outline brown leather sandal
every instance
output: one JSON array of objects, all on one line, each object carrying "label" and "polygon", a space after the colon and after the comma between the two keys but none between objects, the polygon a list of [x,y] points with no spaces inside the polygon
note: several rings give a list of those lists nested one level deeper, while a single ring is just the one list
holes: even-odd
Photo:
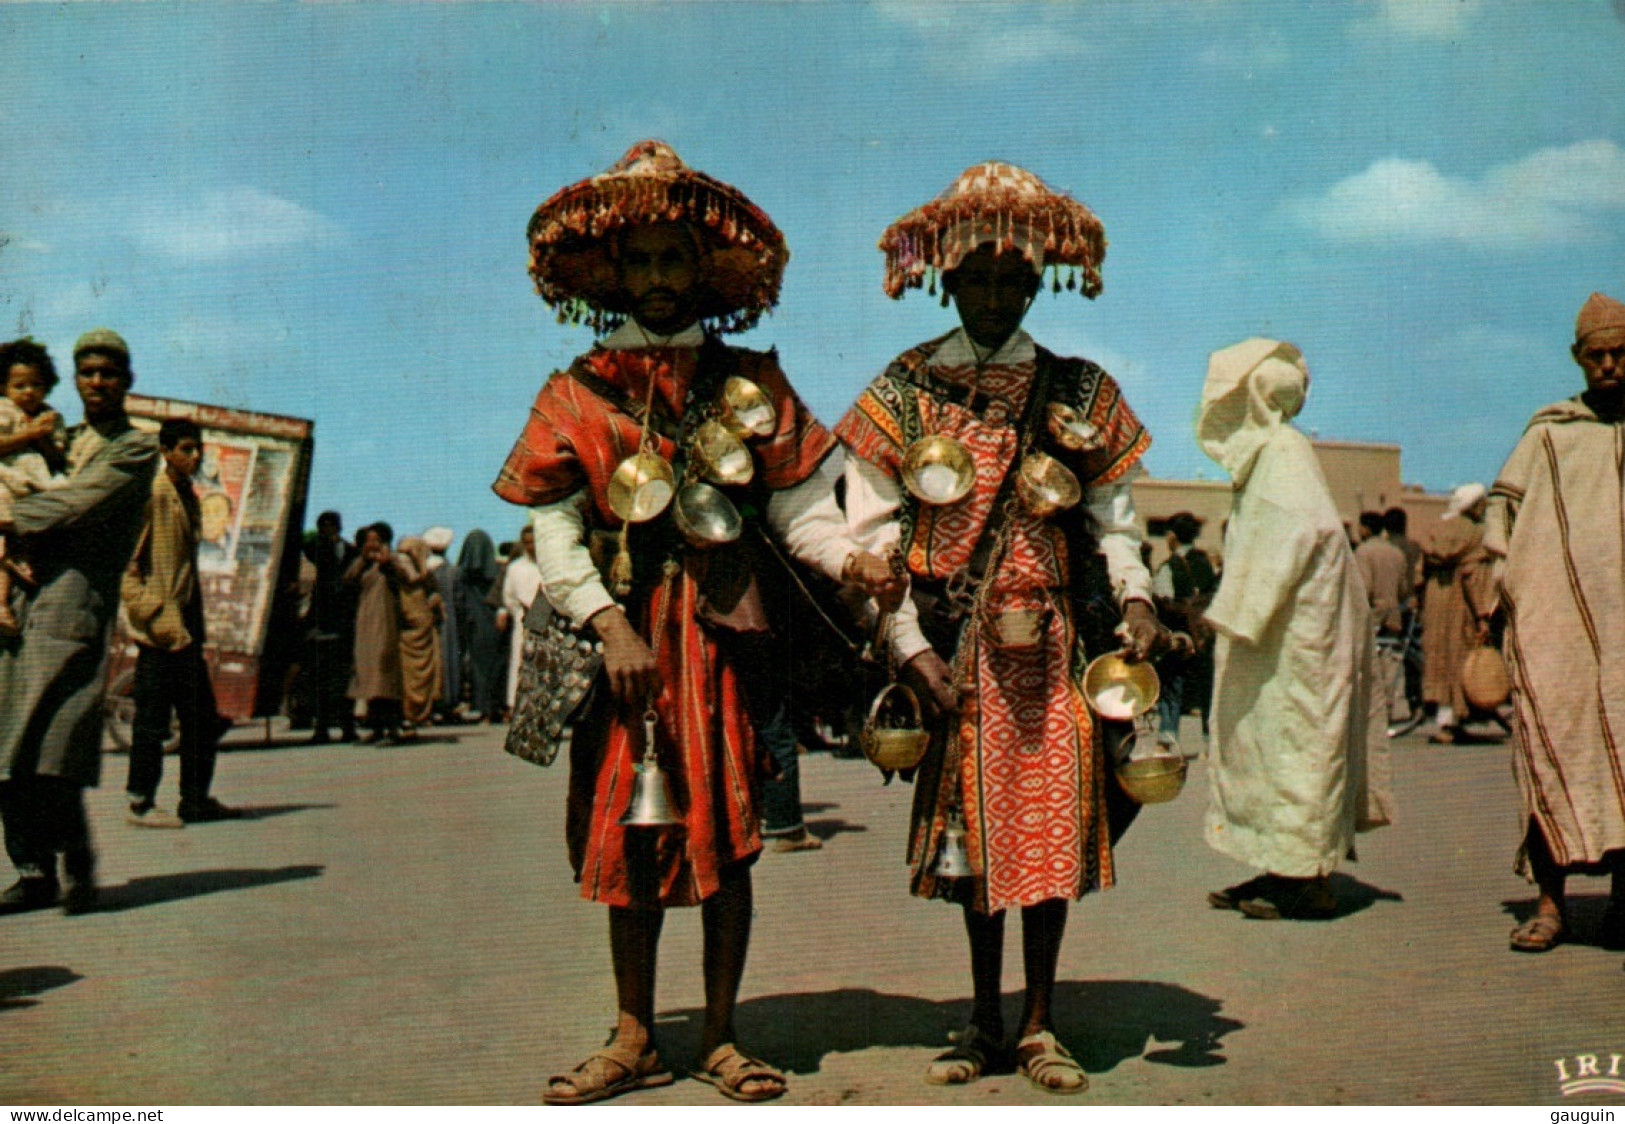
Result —
[{"label": "brown leather sandal", "polygon": [[1535,953],[1545,952],[1562,942],[1566,935],[1566,924],[1563,918],[1544,913],[1537,913],[1513,930],[1510,935],[1510,948],[1515,951]]},{"label": "brown leather sandal", "polygon": [[673,1074],[661,1064],[652,1045],[644,1054],[635,1054],[611,1041],[568,1073],[551,1077],[542,1098],[545,1104],[559,1106],[590,1104],[641,1089],[668,1085],[674,1082]]},{"label": "brown leather sandal", "polygon": [[695,1079],[712,1085],[727,1098],[746,1103],[758,1103],[781,1097],[787,1090],[787,1081],[783,1072],[758,1059],[750,1058],[730,1043],[718,1046],[692,1074]]}]

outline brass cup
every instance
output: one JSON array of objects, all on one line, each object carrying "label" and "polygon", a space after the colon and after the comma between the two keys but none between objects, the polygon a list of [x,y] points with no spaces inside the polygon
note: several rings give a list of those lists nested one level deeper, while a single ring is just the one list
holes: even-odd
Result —
[{"label": "brass cup", "polygon": [[770,435],[775,431],[777,424],[776,410],[772,402],[757,383],[739,376],[730,376],[725,381],[721,392],[720,420],[725,428],[742,441]]},{"label": "brass cup", "polygon": [[651,452],[640,452],[622,460],[612,474],[607,489],[607,500],[611,511],[627,523],[642,523],[654,519],[666,509],[675,491],[675,477],[670,463]]},{"label": "brass cup", "polygon": [[975,463],[969,451],[958,440],[942,435],[932,435],[917,440],[906,450],[902,465],[902,480],[909,492],[924,504],[941,506],[956,503],[967,495],[975,482]]},{"label": "brass cup", "polygon": [[1025,506],[1037,517],[1046,518],[1076,505],[1081,500],[1082,490],[1075,474],[1057,459],[1041,452],[1035,452],[1024,457],[1017,471],[1016,490]]},{"label": "brass cup", "polygon": [[[902,684],[892,683],[880,691],[873,701],[860,737],[860,743],[867,758],[879,768],[895,771],[915,767],[924,756],[929,745],[930,735],[923,725],[919,701],[913,690]],[[881,713],[893,696],[905,700],[909,713],[903,726],[881,726]]]},{"label": "brass cup", "polygon": [[1116,773],[1119,785],[1130,798],[1143,805],[1167,802],[1178,796],[1187,778],[1187,764],[1181,756],[1174,754],[1159,754],[1138,758],[1130,758],[1117,766]]},{"label": "brass cup", "polygon": [[743,485],[749,483],[754,473],[754,459],[741,439],[729,431],[719,420],[707,420],[695,432],[693,450],[696,461],[704,476],[712,483],[727,486]]},{"label": "brass cup", "polygon": [[701,549],[727,544],[737,540],[741,532],[742,520],[739,511],[729,498],[713,486],[700,482],[694,482],[683,487],[676,494],[673,507],[673,521],[690,544]]},{"label": "brass cup", "polygon": [[1047,406],[1047,426],[1052,439],[1062,448],[1075,452],[1092,451],[1101,448],[1104,442],[1099,430],[1075,409],[1063,403],[1054,402]]},{"label": "brass cup", "polygon": [[1150,711],[1156,704],[1160,691],[1160,681],[1154,669],[1146,662],[1130,663],[1117,653],[1110,653],[1096,658],[1086,667],[1081,688],[1091,709],[1105,720],[1130,721]]}]

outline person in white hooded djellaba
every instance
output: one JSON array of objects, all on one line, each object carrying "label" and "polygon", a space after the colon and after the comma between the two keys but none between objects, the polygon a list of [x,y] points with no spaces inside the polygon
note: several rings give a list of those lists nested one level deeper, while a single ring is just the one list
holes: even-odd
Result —
[{"label": "person in white hooded djellaba", "polygon": [[1235,496],[1224,545],[1224,577],[1205,616],[1217,632],[1206,841],[1218,851],[1266,873],[1209,895],[1209,904],[1264,919],[1330,917],[1338,911],[1327,877],[1352,852],[1355,832],[1392,822],[1384,710],[1377,685],[1373,629],[1366,595],[1337,511],[1309,440],[1289,423],[1303,406],[1310,380],[1301,352],[1291,344],[1256,337],[1212,354],[1196,432],[1201,447],[1233,477]]}]

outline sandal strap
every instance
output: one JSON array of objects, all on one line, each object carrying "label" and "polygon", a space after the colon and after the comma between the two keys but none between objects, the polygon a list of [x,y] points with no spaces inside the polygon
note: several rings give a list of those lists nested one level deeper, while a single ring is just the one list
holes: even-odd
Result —
[{"label": "sandal strap", "polygon": [[732,1042],[717,1047],[702,1065],[703,1070],[737,1091],[747,1082],[754,1080],[761,1081],[775,1081],[782,1085],[787,1085],[785,1074],[767,1063],[743,1053]]},{"label": "sandal strap", "polygon": [[1060,1044],[1052,1032],[1041,1031],[1020,1040],[1017,1048],[1018,1052],[1029,1047],[1037,1046],[1042,1048],[1040,1052],[1026,1059],[1023,1063],[1029,1076],[1040,1081],[1046,1071],[1058,1069],[1083,1076],[1085,1071],[1065,1047]]},{"label": "sandal strap", "polygon": [[[651,1071],[659,1068],[652,1048],[648,1054],[640,1055],[611,1042],[591,1053],[568,1073],[549,1078],[549,1084],[566,1083],[574,1090],[581,1091],[585,1087],[608,1085],[642,1073],[645,1059],[650,1063],[647,1068]],[[621,1072],[607,1069],[611,1065]]]}]

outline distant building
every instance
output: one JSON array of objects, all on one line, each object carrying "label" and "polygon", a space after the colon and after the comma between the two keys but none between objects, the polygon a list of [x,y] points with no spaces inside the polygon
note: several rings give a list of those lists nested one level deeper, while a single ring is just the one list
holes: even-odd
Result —
[{"label": "distant building", "polygon": [[[1344,523],[1355,525],[1362,510],[1382,511],[1397,506],[1407,510],[1413,538],[1442,516],[1450,496],[1446,493],[1428,493],[1419,486],[1401,483],[1401,448],[1395,444],[1312,440],[1313,445],[1328,483],[1335,504]],[[1136,508],[1146,525],[1147,539],[1154,544],[1153,565],[1159,564],[1165,556],[1166,518],[1185,510],[1205,522],[1198,544],[1212,555],[1222,555],[1223,523],[1230,511],[1232,490],[1229,481],[1160,479],[1145,475],[1132,486]]]}]

